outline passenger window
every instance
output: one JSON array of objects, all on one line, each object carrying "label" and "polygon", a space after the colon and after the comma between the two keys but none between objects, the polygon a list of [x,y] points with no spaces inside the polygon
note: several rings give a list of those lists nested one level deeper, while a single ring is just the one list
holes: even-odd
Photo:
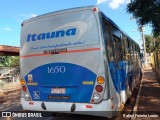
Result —
[{"label": "passenger window", "polygon": [[108,61],[110,62],[114,61],[114,56],[113,49],[113,45],[111,36],[110,27],[109,22],[108,24],[105,20],[104,23],[104,33],[106,45],[107,55]]},{"label": "passenger window", "polygon": [[136,58],[136,57],[135,44],[133,42],[131,46],[133,46],[130,48],[132,48],[131,52],[132,56],[132,60],[135,60]]},{"label": "passenger window", "polygon": [[114,61],[113,48],[110,40],[108,40],[107,43],[107,48],[108,58],[110,62],[113,61]]},{"label": "passenger window", "polygon": [[116,60],[121,61],[119,60],[123,60],[123,55],[122,48],[122,44],[121,39],[113,35],[114,46],[115,56]]},{"label": "passenger window", "polygon": [[136,60],[136,45],[134,43],[134,60]]},{"label": "passenger window", "polygon": [[125,56],[126,60],[130,60],[130,44],[128,39],[127,38],[126,36],[125,41]]},{"label": "passenger window", "polygon": [[134,60],[134,47],[132,41],[131,44],[131,59]]},{"label": "passenger window", "polygon": [[130,58],[129,54],[129,50],[127,38],[124,34],[122,38],[124,45],[124,60],[129,60],[129,56]]},{"label": "passenger window", "polygon": [[124,40],[124,38],[125,40],[124,35],[122,35],[122,48],[123,60],[126,60],[125,55],[125,44]]},{"label": "passenger window", "polygon": [[128,49],[129,53],[128,57],[129,55],[128,60],[132,59],[132,47],[131,42],[128,38],[127,40],[128,44]]}]

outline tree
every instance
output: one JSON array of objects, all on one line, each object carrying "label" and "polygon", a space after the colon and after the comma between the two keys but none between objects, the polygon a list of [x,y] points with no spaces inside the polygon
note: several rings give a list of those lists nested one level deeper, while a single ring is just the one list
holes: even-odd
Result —
[{"label": "tree", "polygon": [[145,35],[145,40],[146,52],[149,53],[153,52],[154,48],[154,43],[153,39],[155,39],[150,35]]},{"label": "tree", "polygon": [[19,66],[19,57],[17,56],[0,56],[0,66],[3,67],[10,67],[8,68],[12,67]]},{"label": "tree", "polygon": [[12,56],[12,62],[11,66],[13,67],[18,66],[20,65],[19,56]]},{"label": "tree", "polygon": [[160,49],[160,36],[159,36],[155,38],[154,37],[155,45],[155,49]]},{"label": "tree", "polygon": [[160,19],[160,0],[131,0],[131,4],[130,2],[127,6],[127,12],[133,14],[133,18],[134,16],[137,20],[138,24],[142,26],[142,25],[149,24],[152,26],[153,30],[154,36],[160,36],[160,21],[159,23]]}]

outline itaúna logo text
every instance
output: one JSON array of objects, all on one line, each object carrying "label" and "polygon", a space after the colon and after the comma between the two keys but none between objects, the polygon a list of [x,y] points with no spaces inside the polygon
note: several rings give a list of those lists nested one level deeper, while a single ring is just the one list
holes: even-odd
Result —
[{"label": "ita\u00fana logo text", "polygon": [[39,40],[49,39],[54,38],[56,38],[68,36],[74,36],[76,33],[76,28],[71,28],[73,29],[61,30],[51,32],[36,34],[28,34],[27,38],[27,42]]}]

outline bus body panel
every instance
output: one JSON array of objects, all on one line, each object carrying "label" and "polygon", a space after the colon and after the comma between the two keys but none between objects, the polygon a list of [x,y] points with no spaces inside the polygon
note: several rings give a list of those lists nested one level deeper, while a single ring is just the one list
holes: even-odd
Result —
[{"label": "bus body panel", "polygon": [[92,10],[88,9],[89,10],[76,11],[68,12],[64,14],[53,14],[48,17],[42,16],[41,18],[24,23],[22,27],[21,40],[21,76],[25,79],[27,86],[28,91],[33,101],[39,101],[65,102],[69,102],[90,103],[90,102],[96,81],[97,75],[100,74],[98,69],[99,65],[100,57],[100,48],[99,33],[96,31],[99,31],[97,20]]},{"label": "bus body panel", "polygon": [[[125,103],[129,96],[129,83],[132,77],[137,76],[139,73],[134,70],[132,61],[128,61],[108,62],[107,57],[107,51],[105,48],[104,41],[105,37],[103,31],[102,16],[100,11],[97,7],[93,6],[94,7],[79,8],[71,10],[66,10],[36,17],[23,22],[21,33],[21,49],[20,53],[21,71],[20,78],[25,80],[28,92],[31,99],[26,99],[22,92],[21,102],[24,110],[51,111],[80,114],[84,114],[107,117],[112,117],[116,115],[121,105]],[[105,80],[104,84],[99,84],[97,80],[99,76],[103,77]],[[101,85],[104,90],[101,92],[96,92],[96,85]],[[96,101],[94,97],[95,92],[100,95],[100,99]],[[73,105],[76,105],[74,112],[70,112]],[[82,111],[96,111],[94,112],[80,112]],[[111,21],[111,25],[116,26]],[[41,106],[45,105],[46,109]]]},{"label": "bus body panel", "polygon": [[[23,105],[21,106],[27,110],[30,109],[28,110],[39,111],[50,111],[63,113],[76,114],[90,115],[97,116],[107,117],[111,117],[113,116],[111,107],[112,103],[110,99],[109,100],[105,100],[100,103],[102,104],[91,104],[87,103],[89,104],[83,103],[75,103],[76,107],[75,111],[73,112],[71,112],[71,108],[74,103],[58,102],[43,102],[46,106],[47,109],[46,110],[42,109],[41,105],[42,103],[42,101],[33,101],[31,106],[29,103],[31,102],[25,100],[24,98],[21,98],[21,101],[25,104],[21,104]],[[88,109],[87,106],[90,106]]]}]

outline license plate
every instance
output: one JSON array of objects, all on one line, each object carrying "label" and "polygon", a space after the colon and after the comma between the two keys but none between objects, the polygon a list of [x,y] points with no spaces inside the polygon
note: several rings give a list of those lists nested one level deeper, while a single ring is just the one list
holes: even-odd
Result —
[{"label": "license plate", "polygon": [[56,94],[65,94],[66,93],[66,89],[64,88],[52,88],[51,91],[51,93]]}]

